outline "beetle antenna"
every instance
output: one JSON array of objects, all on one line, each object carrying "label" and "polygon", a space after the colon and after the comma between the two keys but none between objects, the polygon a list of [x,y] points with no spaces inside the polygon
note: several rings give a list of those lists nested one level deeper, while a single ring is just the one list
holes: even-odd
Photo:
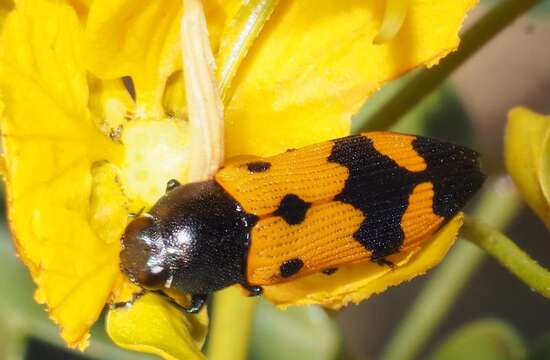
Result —
[{"label": "beetle antenna", "polygon": [[133,294],[132,298],[128,301],[124,302],[118,302],[111,305],[112,308],[117,309],[122,308],[126,308],[132,306],[138,299],[144,295],[145,295],[146,291],[143,287],[139,292]]},{"label": "beetle antenna", "polygon": [[133,219],[137,218],[137,217],[141,216],[141,215],[145,209],[145,207],[143,207],[136,213],[132,212],[128,213],[128,217],[132,218]]}]

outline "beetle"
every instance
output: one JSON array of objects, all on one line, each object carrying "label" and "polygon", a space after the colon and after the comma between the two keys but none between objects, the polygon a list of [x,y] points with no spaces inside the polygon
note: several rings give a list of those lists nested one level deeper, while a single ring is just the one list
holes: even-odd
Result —
[{"label": "beetle", "polygon": [[148,290],[175,289],[192,295],[191,303],[185,310],[191,313],[199,312],[210,293],[234,284],[241,284],[252,295],[262,294],[262,286],[288,281],[317,272],[329,275],[339,267],[367,261],[372,261],[393,266],[385,257],[398,252],[405,252],[421,245],[448,220],[458,212],[481,186],[485,178],[480,169],[477,153],[465,147],[431,138],[388,132],[367,132],[292,150],[275,156],[237,163],[221,168],[211,180],[181,185],[175,179],[168,182],[166,192],[150,210],[130,222],[124,232],[120,257],[121,270],[135,283]]}]

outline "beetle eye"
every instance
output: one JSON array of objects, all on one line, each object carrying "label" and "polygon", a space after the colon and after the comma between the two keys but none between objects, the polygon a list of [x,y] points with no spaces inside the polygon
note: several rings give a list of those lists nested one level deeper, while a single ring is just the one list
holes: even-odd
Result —
[{"label": "beetle eye", "polygon": [[123,246],[129,245],[133,242],[135,242],[139,240],[147,242],[149,239],[151,231],[154,231],[154,222],[152,218],[147,216],[142,216],[136,218],[129,223],[126,228],[122,240]]}]

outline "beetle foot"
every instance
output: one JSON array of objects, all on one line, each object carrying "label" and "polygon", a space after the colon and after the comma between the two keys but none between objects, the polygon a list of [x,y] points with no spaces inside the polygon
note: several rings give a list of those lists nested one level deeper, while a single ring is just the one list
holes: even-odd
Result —
[{"label": "beetle foot", "polygon": [[179,181],[175,179],[171,179],[167,182],[166,189],[166,193],[170,192],[172,190],[181,185]]},{"label": "beetle foot", "polygon": [[140,216],[144,212],[145,208],[146,207],[142,207],[137,213],[133,213],[133,212],[128,213],[128,217],[134,219]]},{"label": "beetle foot", "polygon": [[183,307],[183,310],[188,313],[193,314],[200,312],[206,302],[208,298],[208,294],[192,294],[191,303],[188,307]]},{"label": "beetle foot", "polygon": [[187,307],[181,305],[174,299],[165,293],[160,290],[148,290],[165,298],[168,301],[174,306],[183,311],[187,313],[194,314],[198,313],[202,308],[206,302],[209,294],[191,294],[191,304]]},{"label": "beetle foot", "polygon": [[390,261],[385,258],[379,258],[371,260],[376,263],[380,266],[387,266],[393,269],[395,268],[395,264],[394,263]]},{"label": "beetle foot", "polygon": [[248,296],[250,297],[257,296],[261,295],[263,293],[263,289],[261,286],[257,286],[248,284],[242,284],[243,288],[247,290],[249,292]]}]

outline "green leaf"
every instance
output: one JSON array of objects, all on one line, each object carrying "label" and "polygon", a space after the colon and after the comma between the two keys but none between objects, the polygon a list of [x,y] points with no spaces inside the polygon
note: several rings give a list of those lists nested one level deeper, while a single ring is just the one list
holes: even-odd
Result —
[{"label": "green leaf", "polygon": [[508,324],[498,319],[484,319],[469,324],[456,331],[452,334],[439,345],[431,356],[430,360],[460,360],[464,359],[473,360],[521,360],[525,359],[526,353],[524,342],[515,329]]},{"label": "green leaf", "polygon": [[293,360],[313,359],[320,360],[336,359],[342,349],[342,337],[336,324],[321,307],[316,306],[298,307],[293,307],[283,311],[277,309],[267,301],[262,301],[258,304],[251,344],[251,359],[274,360],[278,359]]},{"label": "green leaf", "polygon": [[533,347],[529,352],[528,360],[545,360],[550,359],[550,332],[537,339]]},{"label": "green leaf", "polygon": [[510,111],[508,121],[505,138],[505,160],[507,169],[525,200],[550,230],[550,116],[544,116],[531,111],[525,108],[519,107]]},{"label": "green leaf", "polygon": [[474,146],[474,132],[467,114],[458,95],[450,83],[446,84],[426,98],[410,112],[405,115],[391,130],[394,131],[407,133],[422,134],[438,138],[442,138],[457,142],[469,146]]},{"label": "green leaf", "polygon": [[549,16],[550,14],[550,1],[546,0],[547,1],[540,1],[540,3],[536,6],[533,9],[530,13],[530,15],[532,15],[543,18]]},{"label": "green leaf", "polygon": [[[466,112],[459,97],[453,87],[451,83],[445,83],[442,87],[425,98],[404,115],[390,130],[404,133],[419,134],[448,139],[470,146],[474,143],[473,130]],[[386,85],[369,99],[358,114],[353,119],[352,132],[360,132],[370,117],[378,112],[382,106],[404,86],[412,75],[407,75]]]},{"label": "green leaf", "polygon": [[[550,0],[542,0],[544,1],[539,1],[539,3],[532,8],[529,12],[529,16],[543,20],[545,16],[546,17],[550,15]],[[489,6],[499,1],[500,0],[482,0],[480,5],[485,5]]]}]

